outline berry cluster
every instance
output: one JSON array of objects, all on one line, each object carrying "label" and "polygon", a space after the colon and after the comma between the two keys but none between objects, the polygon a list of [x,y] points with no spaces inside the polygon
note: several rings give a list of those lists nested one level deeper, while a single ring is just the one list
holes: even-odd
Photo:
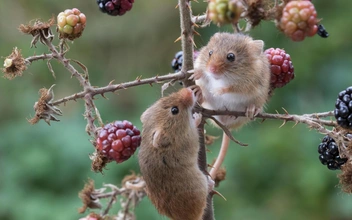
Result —
[{"label": "berry cluster", "polygon": [[286,6],[284,7],[282,16],[279,22],[279,26],[282,31],[289,37],[294,41],[302,41],[305,37],[309,36],[309,37],[313,36],[317,33],[318,29],[318,25],[317,14],[315,7],[311,1],[303,0],[292,1],[288,2]]},{"label": "berry cluster", "polygon": [[320,160],[323,165],[327,165],[328,169],[332,170],[341,169],[341,165],[345,164],[347,160],[347,158],[342,158],[339,156],[339,152],[338,147],[335,141],[335,140],[328,136],[324,136],[322,143],[320,143],[318,147],[319,157]]},{"label": "berry cluster", "polygon": [[271,70],[271,88],[273,89],[282,87],[292,80],[293,78],[294,80],[294,68],[289,54],[286,53],[285,50],[277,48],[276,49],[272,48],[270,48],[265,51],[265,55],[266,55],[269,61]]},{"label": "berry cluster", "polygon": [[134,0],[97,0],[97,5],[98,3],[99,8],[103,13],[107,13],[108,15],[115,16],[119,15],[120,16],[124,15],[127,11],[131,10],[132,6],[133,6]]},{"label": "berry cluster", "polygon": [[244,6],[240,0],[210,0],[208,6],[208,16],[214,23],[219,25],[229,23],[234,23],[238,22],[239,19],[241,14],[244,10]]},{"label": "berry cluster", "polygon": [[104,156],[110,160],[115,160],[118,164],[130,158],[135,152],[137,147],[140,146],[141,140],[140,132],[130,121],[125,120],[123,121],[116,121],[112,123],[106,124],[100,131],[96,143],[97,143],[96,147],[98,151],[102,153]]},{"label": "berry cluster", "polygon": [[[183,60],[183,51],[180,51],[176,53],[174,58],[171,63],[171,66],[174,71],[177,72],[181,71]],[[193,54],[193,58],[194,60],[198,57],[199,53],[200,52],[195,50]]]},{"label": "berry cluster", "polygon": [[334,114],[338,124],[342,127],[348,129],[352,129],[352,86],[344,90],[339,93],[335,106]]},{"label": "berry cluster", "polygon": [[76,8],[72,8],[74,9],[68,9],[63,12],[60,12],[57,17],[57,29],[60,35],[59,37],[62,38],[67,38],[71,40],[72,40],[81,36],[85,27],[86,23],[86,16],[82,13]]}]

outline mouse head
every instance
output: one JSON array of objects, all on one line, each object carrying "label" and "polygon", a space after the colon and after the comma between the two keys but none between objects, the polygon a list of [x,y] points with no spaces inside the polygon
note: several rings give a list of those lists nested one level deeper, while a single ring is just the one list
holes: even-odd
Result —
[{"label": "mouse head", "polygon": [[221,77],[221,75],[235,73],[240,75],[243,74],[248,74],[248,69],[263,52],[264,42],[260,40],[254,40],[250,37],[246,35],[240,34],[221,33],[217,33],[213,36],[212,36],[207,46],[202,49],[203,55],[206,56],[202,59],[206,60],[206,71],[212,74],[216,78]]},{"label": "mouse head", "polygon": [[192,117],[192,109],[196,103],[196,99],[194,94],[192,90],[188,88],[183,88],[177,92],[170,95],[166,97],[161,98],[144,112],[141,117],[141,120],[143,124],[143,132],[147,132],[147,138],[152,136],[151,142],[154,147],[161,147],[165,148],[177,141],[176,138],[181,137],[188,131],[191,123]]}]

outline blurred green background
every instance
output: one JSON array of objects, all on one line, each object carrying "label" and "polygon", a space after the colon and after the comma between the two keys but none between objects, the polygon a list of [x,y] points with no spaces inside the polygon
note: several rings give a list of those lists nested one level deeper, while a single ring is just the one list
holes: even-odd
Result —
[{"label": "blurred green background", "polygon": [[[57,99],[81,90],[76,79],[70,79],[70,74],[55,61],[51,62],[56,73],[56,81],[42,60],[32,64],[22,77],[10,81],[0,78],[0,220],[24,219],[31,220],[52,219],[56,220],[77,219],[84,216],[76,213],[81,204],[77,195],[87,178],[94,179],[98,188],[104,183],[120,184],[122,178],[132,170],[139,172],[136,155],[123,164],[110,163],[103,175],[91,171],[88,155],[94,151],[85,130],[86,123],[83,117],[84,105],[82,100],[59,107],[65,112],[59,123],[53,122],[50,128],[43,120],[33,126],[26,121],[34,115],[33,104],[38,98],[38,89],[56,84],[54,91]],[[242,148],[232,143],[225,161],[227,176],[218,189],[228,200],[214,197],[216,219],[222,220],[233,219],[352,219],[352,197],[341,192],[336,176],[340,171],[331,171],[321,165],[318,159],[317,147],[323,136],[301,124],[292,128],[293,122],[279,129],[281,122],[268,120],[264,123],[254,122],[234,134],[238,139],[250,145]],[[117,83],[133,80],[138,76],[148,77],[171,72],[170,63],[175,53],[180,50],[180,43],[172,43],[180,34],[178,12],[175,8],[177,1],[136,0],[131,11],[120,17],[111,17],[99,11],[95,0],[85,1],[74,1],[20,0],[10,1],[0,0],[0,56],[6,57],[16,45],[25,56],[47,52],[47,48],[39,44],[37,48],[29,49],[31,38],[18,32],[17,26],[36,18],[49,19],[52,15],[69,8],[77,7],[87,15],[87,26],[81,38],[71,43],[68,57],[79,60],[88,67],[92,84],[96,86],[106,86],[112,79]],[[333,109],[337,93],[352,84],[352,42],[351,14],[352,1],[313,1],[324,24],[330,35],[326,40],[319,37],[308,38],[303,42],[296,43],[283,36],[270,22],[264,22],[250,34],[255,38],[266,41],[266,48],[273,47],[284,48],[291,55],[295,68],[296,78],[289,85],[277,90],[265,111],[273,113],[283,107],[291,113],[299,114],[328,111]],[[99,98],[96,102],[104,121],[127,119],[141,128],[139,117],[144,110],[160,96],[160,85],[146,85],[106,95],[110,100]],[[160,216],[146,197],[135,210],[138,219],[167,219]],[[202,36],[195,39],[199,47],[206,44],[210,36],[218,31],[231,31],[230,27],[219,28],[213,25],[199,31]],[[206,3],[193,3],[194,14],[201,14],[205,11]],[[216,157],[220,142],[210,147],[209,161]],[[207,133],[220,136],[222,132],[208,126]],[[117,212],[117,207],[112,211]]]}]

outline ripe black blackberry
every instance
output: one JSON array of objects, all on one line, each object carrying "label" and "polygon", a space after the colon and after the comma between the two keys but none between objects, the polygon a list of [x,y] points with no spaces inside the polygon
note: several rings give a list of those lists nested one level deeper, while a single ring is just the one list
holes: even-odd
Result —
[{"label": "ripe black blackberry", "polygon": [[339,125],[344,128],[348,129],[352,129],[352,86],[351,86],[346,89],[340,92],[336,101],[335,106],[334,114],[338,124]]},{"label": "ripe black blackberry", "polygon": [[183,53],[184,52],[180,51],[176,53],[174,58],[171,63],[172,69],[176,72],[177,72],[181,71],[183,59]]},{"label": "ripe black blackberry", "polygon": [[[171,66],[174,71],[177,72],[181,71],[183,60],[183,51],[180,51],[176,53],[174,58],[171,63]],[[193,53],[193,59],[195,60],[198,56],[199,55],[199,51],[195,50]]]},{"label": "ripe black blackberry", "polygon": [[327,165],[328,169],[333,170],[341,169],[341,165],[345,164],[347,160],[347,158],[342,158],[340,157],[338,147],[334,139],[328,136],[325,136],[322,141],[323,142],[319,144],[318,149],[320,162],[324,165]]},{"label": "ripe black blackberry", "polygon": [[134,1],[135,0],[97,0],[97,4],[98,4],[100,10],[104,13],[106,13],[110,15],[115,16],[119,15],[120,16],[124,14],[132,8]]},{"label": "ripe black blackberry", "polygon": [[319,24],[318,26],[318,30],[317,34],[321,37],[323,38],[327,38],[329,35],[325,28],[322,24]]}]

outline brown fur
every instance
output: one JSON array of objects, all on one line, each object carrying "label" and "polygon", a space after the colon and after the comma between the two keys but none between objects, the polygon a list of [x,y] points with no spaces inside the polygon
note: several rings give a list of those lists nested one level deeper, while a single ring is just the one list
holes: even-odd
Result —
[{"label": "brown fur", "polygon": [[[190,89],[181,89],[180,91],[169,96],[160,99],[142,114],[141,119],[143,126],[141,147],[138,155],[140,168],[147,186],[147,192],[148,196],[159,212],[175,220],[197,220],[201,219],[206,205],[206,199],[208,192],[207,180],[205,175],[199,170],[197,162],[199,146],[198,139],[198,133],[192,117],[192,109],[195,103],[195,98]],[[179,110],[178,114],[174,115],[170,112],[173,106],[177,106]]]},{"label": "brown fur", "polygon": [[[255,105],[256,109],[261,109],[269,99],[268,95],[270,83],[270,71],[268,59],[263,52],[263,41],[258,40],[254,40],[249,36],[241,34],[220,33],[216,33],[210,40],[206,46],[202,48],[196,62],[197,66],[195,70],[195,74],[196,84],[200,86],[203,92],[209,91],[212,93],[210,97],[214,97],[226,94],[242,95],[247,97],[247,101],[232,107],[226,106],[223,104],[216,103],[204,97],[205,103],[209,103],[213,109],[226,109],[236,111],[242,111],[251,105]],[[209,78],[205,76],[205,71],[212,72],[214,77],[219,81],[225,83],[224,87],[215,89],[213,82]],[[238,128],[249,120],[243,118],[233,123],[226,124],[230,128]],[[235,60],[232,62],[226,58],[229,53],[235,54]],[[219,119],[228,119],[227,115],[226,117],[216,117]],[[209,51],[213,52],[209,57]]]}]

